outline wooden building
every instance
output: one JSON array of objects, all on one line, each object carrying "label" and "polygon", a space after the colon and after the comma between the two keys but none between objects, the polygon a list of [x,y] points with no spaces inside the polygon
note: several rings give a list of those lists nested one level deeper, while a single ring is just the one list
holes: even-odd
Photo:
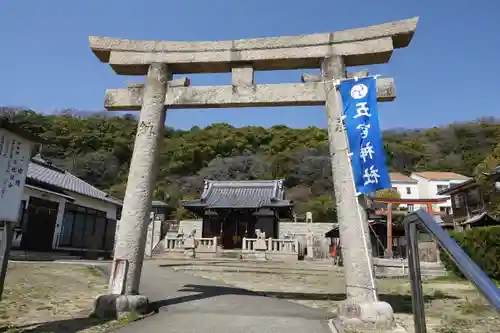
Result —
[{"label": "wooden building", "polygon": [[254,238],[256,228],[266,233],[266,237],[278,238],[279,232],[279,219],[283,217],[291,217],[293,204],[290,200],[285,200],[282,180],[229,181],[218,181],[206,180],[202,196],[197,200],[182,201],[183,208],[203,218],[202,237],[218,237],[222,247],[227,249],[242,248],[242,237]]},{"label": "wooden building", "polygon": [[[485,203],[488,199],[485,195],[481,188],[474,178],[467,181],[450,187],[439,192],[438,195],[447,195],[451,197],[453,212],[453,222],[455,230],[460,230],[475,227],[494,225],[499,225],[500,221],[491,215]],[[500,181],[500,166],[486,174],[490,183],[492,188],[496,187],[496,182]]]}]

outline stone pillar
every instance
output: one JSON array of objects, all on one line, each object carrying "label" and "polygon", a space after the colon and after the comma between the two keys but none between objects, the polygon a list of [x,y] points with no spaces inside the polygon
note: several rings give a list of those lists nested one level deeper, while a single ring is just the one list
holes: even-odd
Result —
[{"label": "stone pillar", "polygon": [[[166,64],[152,63],[149,68],[144,89],[143,102],[139,120],[129,172],[123,207],[122,217],[119,222],[120,226],[117,233],[114,255],[113,268],[116,264],[116,260],[127,260],[128,266],[124,286],[124,294],[129,295],[139,294],[139,286],[144,256],[148,224],[150,217],[151,205],[154,183],[156,179],[159,148],[163,133],[165,118],[165,101],[167,89],[167,83],[170,76]],[[110,282],[110,291],[114,288]]]},{"label": "stone pillar", "polygon": [[326,93],[326,110],[328,125],[328,133],[334,188],[337,206],[339,229],[345,276],[347,301],[340,309],[340,316],[352,318],[357,320],[383,322],[384,326],[393,324],[392,309],[388,303],[378,303],[374,271],[371,254],[371,244],[367,219],[363,204],[364,198],[356,196],[346,134],[341,121],[341,117],[343,108],[340,93],[336,87],[334,80],[345,78],[345,67],[341,56],[334,56],[323,59],[321,67]]},{"label": "stone pillar", "polygon": [[307,255],[307,259],[310,260],[314,260],[314,235],[312,231],[310,230],[309,229],[306,235],[306,241]]}]

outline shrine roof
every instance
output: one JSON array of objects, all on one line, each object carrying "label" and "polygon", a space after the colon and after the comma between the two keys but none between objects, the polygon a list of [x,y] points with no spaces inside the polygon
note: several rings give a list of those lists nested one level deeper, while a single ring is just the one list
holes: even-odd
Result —
[{"label": "shrine roof", "polygon": [[209,209],[214,208],[246,208],[250,209],[269,208],[291,207],[293,205],[291,201],[284,199],[283,180],[263,180],[241,181],[220,181],[206,180],[204,190],[199,200],[190,200],[181,202],[185,208],[194,207],[205,208]]},{"label": "shrine roof", "polygon": [[121,200],[113,197],[72,174],[51,164],[50,162],[43,159],[40,155],[36,155],[28,165],[27,180],[35,183],[39,183],[55,187],[59,189],[73,192],[82,195],[112,203],[120,206],[123,204]]}]

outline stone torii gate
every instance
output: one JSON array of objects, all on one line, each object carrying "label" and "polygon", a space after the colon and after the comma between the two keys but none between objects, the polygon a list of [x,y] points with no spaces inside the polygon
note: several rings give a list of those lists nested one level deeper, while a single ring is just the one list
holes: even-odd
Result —
[{"label": "stone torii gate", "polygon": [[[145,84],[131,84],[126,88],[106,90],[105,107],[109,110],[141,110],[128,179],[122,215],[116,238],[114,266],[120,261],[128,265],[122,292],[126,295],[138,294],[153,187],[156,177],[159,146],[167,109],[325,105],[328,122],[328,133],[333,176],[345,268],[347,303],[345,315],[365,319],[377,309],[379,315],[384,312],[392,319],[392,310],[388,304],[378,302],[371,258],[367,220],[363,208],[364,198],[356,196],[344,128],[341,124],[342,102],[335,83],[339,80],[357,76],[367,76],[367,72],[347,73],[345,67],[387,63],[394,49],[408,46],[415,32],[418,18],[323,34],[208,42],[180,42],[131,40],[102,37],[89,37],[91,49],[101,62],[108,63],[118,75],[146,75]],[[321,68],[321,75],[302,75],[302,83],[280,84],[255,84],[253,71]],[[191,86],[188,78],[172,79],[174,74],[215,73],[232,72],[232,84],[223,86]],[[380,102],[392,101],[396,96],[393,78],[377,79],[377,97]]]}]

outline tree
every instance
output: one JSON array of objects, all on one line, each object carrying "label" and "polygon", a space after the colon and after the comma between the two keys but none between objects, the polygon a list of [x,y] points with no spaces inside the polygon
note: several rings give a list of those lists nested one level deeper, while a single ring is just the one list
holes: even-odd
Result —
[{"label": "tree", "polygon": [[[376,198],[378,198],[383,199],[381,198],[388,199],[400,199],[401,197],[400,193],[396,190],[398,189],[391,188],[387,188],[387,189],[378,190],[376,193]],[[392,204],[392,208],[396,210],[399,206],[399,204]]]},{"label": "tree", "polygon": [[475,177],[476,181],[479,185],[482,191],[485,202],[489,212],[495,217],[500,218],[500,195],[496,189],[495,190],[494,182],[487,174],[500,165],[500,141],[495,148],[476,168],[475,173]]},{"label": "tree", "polygon": [[325,195],[321,195],[307,202],[306,207],[312,214],[314,222],[337,223],[337,216],[336,203],[334,199],[330,196]]},{"label": "tree", "polygon": [[[333,220],[334,194],[327,130],[314,127],[294,129],[283,126],[264,127],[252,126],[237,128],[225,123],[218,123],[202,128],[196,126],[187,131],[165,127],[161,144],[158,175],[154,194],[156,198],[177,207],[183,195],[198,197],[202,191],[204,178],[221,180],[284,179],[288,193],[294,198],[296,212],[302,213],[315,210],[315,215]],[[22,128],[52,142],[43,146],[43,157],[68,170],[95,186],[119,197],[124,195],[137,126],[137,118],[132,115],[116,116],[112,113],[99,112],[95,113],[69,109],[50,114],[43,114],[21,108],[3,107],[0,111],[0,115],[14,122]],[[499,163],[500,121],[491,117],[471,122],[459,123],[426,129],[405,130],[399,129],[384,131],[383,135],[388,167],[392,171],[400,172],[429,171],[454,171],[469,176],[475,174],[482,181],[482,171]],[[495,206],[496,194],[485,188],[491,195],[491,204]]]}]

